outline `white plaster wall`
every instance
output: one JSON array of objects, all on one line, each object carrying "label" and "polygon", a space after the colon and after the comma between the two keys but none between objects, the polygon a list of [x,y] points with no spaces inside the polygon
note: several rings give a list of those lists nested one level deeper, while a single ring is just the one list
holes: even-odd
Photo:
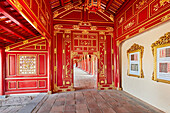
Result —
[{"label": "white plaster wall", "polygon": [[[167,22],[153,28],[152,29],[134,37],[126,41],[122,44],[122,49],[121,47],[122,53],[122,59],[121,57],[122,63],[122,84],[123,90],[144,101],[166,112],[166,113],[170,113],[170,84],[163,83],[154,81],[152,79],[152,75],[153,71],[154,61],[151,48],[151,44],[158,40],[159,38],[165,34],[165,33],[170,32],[170,21]],[[128,66],[127,51],[134,43],[144,46],[144,49],[143,64],[144,78],[139,78],[128,76],[127,75]]]}]

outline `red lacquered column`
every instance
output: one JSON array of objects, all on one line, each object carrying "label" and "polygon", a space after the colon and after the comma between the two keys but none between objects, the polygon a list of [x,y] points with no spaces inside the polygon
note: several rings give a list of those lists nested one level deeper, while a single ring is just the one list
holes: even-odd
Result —
[{"label": "red lacquered column", "polygon": [[92,55],[91,61],[92,65],[91,63],[92,75],[94,75],[94,57]]},{"label": "red lacquered column", "polygon": [[4,95],[5,89],[5,49],[4,48],[0,48],[0,95]]},{"label": "red lacquered column", "polygon": [[89,56],[87,54],[86,63],[86,72],[88,72],[89,64],[88,60]]}]

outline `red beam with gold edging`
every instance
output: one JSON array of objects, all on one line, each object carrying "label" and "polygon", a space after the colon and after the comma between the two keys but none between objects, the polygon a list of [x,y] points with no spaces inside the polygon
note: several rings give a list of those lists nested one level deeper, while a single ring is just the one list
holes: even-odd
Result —
[{"label": "red beam with gold edging", "polygon": [[16,42],[12,40],[1,34],[0,35],[0,39],[1,39],[8,42],[13,43],[14,43]]},{"label": "red beam with gold edging", "polygon": [[64,1],[62,0],[60,0],[61,4],[61,6],[64,6]]},{"label": "red beam with gold edging", "polygon": [[24,24],[17,19],[13,14],[8,11],[0,4],[0,9],[1,13],[5,15],[6,17],[10,19],[14,22],[19,26],[31,34],[31,35],[36,36],[36,34],[35,34],[31,31],[25,26],[24,25]]},{"label": "red beam with gold edging", "polygon": [[15,33],[17,32],[13,30],[6,25],[2,22],[0,22],[0,27],[5,30],[11,33],[24,40],[27,38],[25,38],[19,34],[17,33]]},{"label": "red beam with gold edging", "polygon": [[110,0],[107,5],[106,8],[106,10],[108,10],[113,1],[114,0]]}]

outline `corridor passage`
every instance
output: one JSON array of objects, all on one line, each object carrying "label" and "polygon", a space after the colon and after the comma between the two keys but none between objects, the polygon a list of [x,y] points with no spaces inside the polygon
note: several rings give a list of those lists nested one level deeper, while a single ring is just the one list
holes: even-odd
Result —
[{"label": "corridor passage", "polygon": [[92,89],[97,88],[96,80],[96,76],[95,75],[91,75],[84,71],[79,68],[75,67],[74,68],[74,87],[77,89]]},{"label": "corridor passage", "polygon": [[[102,91],[98,91],[94,89],[89,89],[87,90],[82,90],[71,92],[59,93],[48,95],[41,95],[37,96],[34,100],[27,105],[21,109],[20,108],[19,113],[163,113],[163,112],[140,100],[130,95],[123,91],[111,90]],[[13,113],[15,112],[11,112],[9,113]]]}]

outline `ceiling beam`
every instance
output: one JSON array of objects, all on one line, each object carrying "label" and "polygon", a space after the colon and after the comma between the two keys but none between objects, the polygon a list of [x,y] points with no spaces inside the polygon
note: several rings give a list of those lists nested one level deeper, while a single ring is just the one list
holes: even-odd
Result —
[{"label": "ceiling beam", "polygon": [[64,6],[64,0],[60,0],[61,4],[61,6]]},{"label": "ceiling beam", "polygon": [[1,34],[0,35],[0,39],[2,39],[4,41],[12,43],[15,43],[15,41],[10,39],[5,36]]},{"label": "ceiling beam", "polygon": [[106,8],[106,10],[108,10],[113,1],[114,0],[110,0],[107,5]]},{"label": "ceiling beam", "polygon": [[3,23],[5,22],[0,21],[0,27],[5,30],[9,32],[10,33],[11,33],[24,40],[27,39],[25,38],[21,35],[19,34],[15,31],[9,27],[5,24]]},{"label": "ceiling beam", "polygon": [[30,30],[21,22],[19,22],[21,21],[17,19],[13,14],[8,11],[7,12],[7,8],[6,10],[0,3],[0,12],[4,15],[15,23],[22,28],[31,34],[31,35],[35,36],[37,35]]},{"label": "ceiling beam", "polygon": [[0,44],[0,46],[5,46],[1,44]]}]

